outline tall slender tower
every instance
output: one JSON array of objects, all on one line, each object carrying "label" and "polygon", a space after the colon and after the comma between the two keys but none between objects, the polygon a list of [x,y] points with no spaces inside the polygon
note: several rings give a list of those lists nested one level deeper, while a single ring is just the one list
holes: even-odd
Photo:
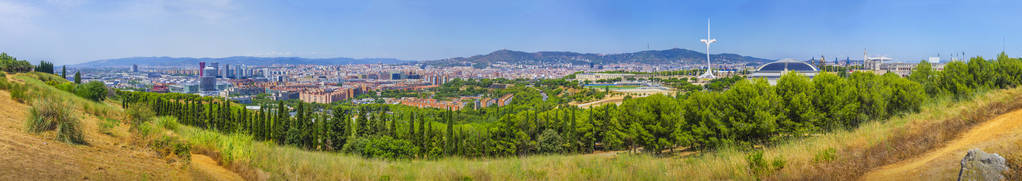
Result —
[{"label": "tall slender tower", "polygon": [[205,66],[205,62],[199,62],[199,67],[198,72],[200,73],[198,73],[201,78],[204,74],[203,74]]},{"label": "tall slender tower", "polygon": [[705,74],[700,75],[699,78],[704,78],[711,79],[715,78],[715,77],[712,72],[710,60],[710,44],[716,42],[716,39],[712,39],[710,35],[710,22],[708,18],[707,23],[707,37],[708,38],[699,40],[704,43],[706,46],[707,68],[706,72],[703,73]]}]

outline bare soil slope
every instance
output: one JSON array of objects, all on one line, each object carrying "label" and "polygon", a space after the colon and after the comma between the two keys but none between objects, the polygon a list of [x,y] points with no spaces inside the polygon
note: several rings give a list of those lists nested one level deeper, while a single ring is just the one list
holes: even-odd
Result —
[{"label": "bare soil slope", "polygon": [[181,180],[188,175],[183,173],[173,165],[158,157],[152,152],[139,151],[133,150],[124,137],[128,133],[123,129],[117,129],[113,135],[122,135],[118,137],[103,134],[98,131],[98,119],[84,113],[76,112],[81,122],[83,132],[88,145],[73,145],[53,140],[55,135],[52,131],[37,135],[28,133],[25,129],[24,123],[28,115],[29,106],[11,100],[8,92],[0,90],[0,164],[0,180],[139,180],[143,179],[174,180]]},{"label": "bare soil slope", "polygon": [[229,170],[218,165],[216,161],[206,155],[196,154],[191,155],[191,166],[193,167],[197,177],[200,177],[204,179],[214,180],[235,181],[243,181],[244,179],[239,175]]},{"label": "bare soil slope", "polygon": [[75,113],[79,118],[87,145],[73,145],[53,140],[56,134],[52,131],[32,135],[26,131],[25,124],[30,106],[12,100],[8,91],[0,91],[0,180],[241,180],[239,176],[221,167],[214,161],[202,155],[193,155],[193,160],[200,160],[190,164],[169,161],[158,156],[155,152],[130,144],[132,138],[125,123],[116,126],[109,135],[100,132],[99,125],[100,119],[76,109]]},{"label": "bare soil slope", "polygon": [[1006,154],[1019,149],[1014,143],[1022,141],[1022,110],[1016,110],[979,124],[942,146],[919,156],[875,169],[864,175],[860,180],[953,180],[957,178],[961,159],[970,148],[977,148],[992,153]]}]

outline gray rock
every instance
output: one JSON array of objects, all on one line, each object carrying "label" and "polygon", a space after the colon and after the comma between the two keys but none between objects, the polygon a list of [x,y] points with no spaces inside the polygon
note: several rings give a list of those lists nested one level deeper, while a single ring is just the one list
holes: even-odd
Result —
[{"label": "gray rock", "polygon": [[958,180],[961,181],[993,181],[1004,180],[1006,179],[1003,173],[1009,169],[1007,166],[1005,158],[995,153],[991,154],[982,151],[974,148],[969,150],[966,156],[961,161],[961,167]]}]

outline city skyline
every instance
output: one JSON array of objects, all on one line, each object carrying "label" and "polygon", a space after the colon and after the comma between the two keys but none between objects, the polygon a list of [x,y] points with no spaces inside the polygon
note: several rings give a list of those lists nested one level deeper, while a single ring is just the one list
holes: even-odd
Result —
[{"label": "city skyline", "polygon": [[1021,26],[1007,23],[1022,13],[1012,10],[1019,2],[999,1],[910,1],[886,2],[864,1],[847,2],[757,1],[713,2],[617,2],[531,1],[514,3],[462,1],[420,2],[390,1],[356,2],[315,2],[295,3],[271,1],[124,1],[116,2],[77,0],[55,1],[0,1],[0,50],[33,61],[45,60],[61,64],[72,64],[101,59],[142,56],[203,57],[256,56],[267,57],[290,56],[315,58],[336,57],[367,58],[393,58],[409,60],[429,60],[485,54],[500,49],[524,51],[570,51],[584,53],[617,53],[676,48],[699,50],[705,45],[695,42],[702,36],[706,17],[714,20],[714,36],[730,40],[714,46],[714,52],[729,53],[773,59],[789,58],[804,59],[822,56],[830,58],[859,57],[864,48],[873,54],[911,61],[939,55],[947,59],[948,54],[965,52],[967,56],[992,57],[1003,49],[1011,56],[1022,48],[1012,48],[1012,41],[1022,38],[1009,32]]}]

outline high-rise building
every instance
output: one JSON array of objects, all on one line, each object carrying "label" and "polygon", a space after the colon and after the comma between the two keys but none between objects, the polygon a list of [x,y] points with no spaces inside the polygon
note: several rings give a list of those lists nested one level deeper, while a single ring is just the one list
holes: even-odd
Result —
[{"label": "high-rise building", "polygon": [[201,77],[205,74],[203,74],[205,66],[205,62],[199,62],[199,66],[198,73],[199,71],[199,76]]},{"label": "high-rise building", "polygon": [[233,78],[233,76],[231,72],[230,64],[225,64],[224,75],[223,77],[226,78]]},{"label": "high-rise building", "polygon": [[236,78],[245,78],[246,76],[246,69],[241,65],[236,65]]},{"label": "high-rise building", "polygon": [[200,78],[200,90],[203,91],[216,91],[216,76],[215,78],[216,72],[215,74],[216,69],[212,67],[207,67],[201,71],[203,75]]},{"label": "high-rise building", "polygon": [[131,71],[134,72],[138,72],[138,65],[136,64],[132,64],[132,68]]},{"label": "high-rise building", "polygon": [[220,74],[219,63],[217,63],[213,62],[215,63],[210,63],[210,67],[213,67],[214,69],[213,73],[215,73],[211,76],[216,77],[220,77]]},{"label": "high-rise building", "polygon": [[393,80],[400,80],[402,78],[402,74],[399,72],[395,73],[391,73],[390,79]]}]

